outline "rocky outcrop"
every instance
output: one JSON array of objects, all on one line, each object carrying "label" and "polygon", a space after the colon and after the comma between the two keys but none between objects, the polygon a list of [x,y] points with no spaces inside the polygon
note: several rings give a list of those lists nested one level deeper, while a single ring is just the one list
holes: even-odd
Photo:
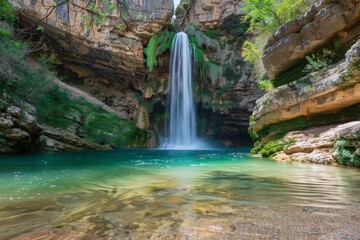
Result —
[{"label": "rocky outcrop", "polygon": [[72,133],[68,131],[58,129],[45,125],[41,125],[42,131],[40,138],[40,150],[51,151],[69,151],[92,150],[109,150],[112,148],[107,145],[101,145],[89,142]]},{"label": "rocky outcrop", "polygon": [[[347,165],[357,165],[350,159],[360,159],[360,121],[350,122],[345,124],[317,127],[302,131],[290,132],[283,137],[283,140],[288,141],[295,141],[295,143],[287,147],[282,151],[276,154],[274,158],[278,160],[288,160],[298,162],[303,162],[321,164],[335,164],[338,162]],[[349,151],[352,152],[349,157]],[[340,140],[342,139],[345,139],[349,141]],[[347,151],[343,149],[348,149]]]},{"label": "rocky outcrop", "polygon": [[56,129],[47,125],[38,125],[35,115],[36,110],[33,106],[23,102],[21,107],[7,104],[6,102],[0,99],[1,103],[0,116],[0,153],[14,153],[40,151],[44,150],[47,151],[68,151],[91,150],[101,150],[112,149],[108,146],[105,146],[92,143],[68,131]]},{"label": "rocky outcrop", "polygon": [[273,91],[268,93],[258,100],[253,115],[253,121],[250,126],[256,131],[259,131],[269,125],[292,119],[301,116],[309,116],[332,111],[335,112],[360,102],[360,40],[358,40],[347,53],[344,61],[323,71],[313,73],[299,80],[280,87]]},{"label": "rocky outcrop", "polygon": [[230,15],[242,15],[246,14],[240,9],[245,6],[242,1],[238,0],[190,0],[186,7],[182,7],[182,5],[178,8],[175,21],[175,25],[183,29],[188,23],[196,24],[200,26],[205,29],[212,29],[218,27],[224,19]]},{"label": "rocky outcrop", "polygon": [[36,119],[33,114],[31,106],[27,109],[26,106],[22,108],[12,105],[8,105],[7,103],[0,99],[1,106],[0,113],[0,153],[14,153],[18,152],[29,151],[35,149],[37,144],[41,129],[37,124]]},{"label": "rocky outcrop", "polygon": [[84,0],[76,1],[56,1],[57,5],[54,9],[54,1],[11,0],[13,4],[21,8],[19,21],[21,27],[36,29],[38,25],[43,27],[44,31],[40,33],[42,28],[38,28],[37,35],[44,34],[47,46],[54,51],[62,67],[76,74],[79,84],[75,86],[84,90],[113,108],[125,118],[136,121],[137,110],[139,106],[135,96],[144,92],[145,88],[144,82],[147,74],[147,70],[144,61],[143,49],[152,35],[158,32],[166,26],[170,24],[170,20],[173,15],[174,7],[172,0],[147,1],[105,1],[97,2],[93,7],[93,2]]},{"label": "rocky outcrop", "polygon": [[269,76],[273,78],[278,74],[296,64],[306,56],[312,53],[332,40],[336,37],[340,38],[342,45],[359,35],[360,31],[360,1],[330,0],[321,0],[314,5],[304,14],[298,18],[290,21],[280,28],[277,31],[269,40],[263,55],[263,62]]}]

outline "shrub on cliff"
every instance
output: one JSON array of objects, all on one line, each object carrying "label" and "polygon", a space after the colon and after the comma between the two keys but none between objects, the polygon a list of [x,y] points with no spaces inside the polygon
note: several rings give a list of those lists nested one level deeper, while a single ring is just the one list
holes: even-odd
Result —
[{"label": "shrub on cliff", "polygon": [[[245,6],[242,10],[248,13],[244,16],[244,21],[249,21],[250,23],[249,30],[257,35],[252,41],[246,41],[242,48],[243,50],[242,55],[244,59],[254,65],[259,70],[257,75],[259,80],[264,80],[265,74],[265,70],[262,64],[262,51],[267,41],[268,37],[274,33],[277,29],[288,21],[298,16],[308,8],[306,1],[302,0],[279,0],[281,1],[273,0],[244,0]],[[273,89],[271,88],[263,88],[264,91]]]}]

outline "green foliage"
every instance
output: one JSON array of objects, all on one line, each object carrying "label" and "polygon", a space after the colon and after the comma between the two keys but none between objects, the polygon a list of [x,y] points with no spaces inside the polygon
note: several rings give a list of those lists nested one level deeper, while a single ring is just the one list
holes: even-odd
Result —
[{"label": "green foliage", "polygon": [[15,20],[15,16],[13,10],[11,8],[10,3],[9,5],[8,0],[0,0],[0,21],[4,21],[8,23],[9,24],[13,24]]},{"label": "green foliage", "polygon": [[288,141],[282,140],[273,140],[275,141],[271,141],[266,144],[262,146],[258,146],[254,147],[251,151],[252,154],[261,154],[262,157],[269,157],[276,153],[281,151],[286,147],[290,146],[296,142],[293,140],[286,140]]},{"label": "green foliage", "polygon": [[283,25],[288,21],[298,16],[305,11],[308,7],[306,1],[302,0],[244,0],[245,6],[242,10],[246,12],[245,20],[250,21],[250,26],[249,30],[255,31],[259,31],[263,34],[273,34],[279,27]]},{"label": "green foliage", "polygon": [[154,70],[152,69],[157,66],[159,62],[158,60],[158,56],[162,54],[167,50],[171,49],[173,40],[176,33],[168,29],[166,29],[152,36],[147,46],[144,50],[144,53],[146,57],[145,62],[148,68],[150,73]]},{"label": "green foliage", "polygon": [[157,59],[157,55],[158,39],[159,38],[158,34],[155,34],[150,40],[146,48],[144,48],[144,53],[146,56],[147,57],[145,61],[150,73],[153,71],[153,67],[155,66],[156,67],[158,63]]},{"label": "green foliage", "polygon": [[3,39],[9,38],[12,34],[12,32],[8,29],[4,28],[0,28],[0,40]]},{"label": "green foliage", "polygon": [[307,61],[304,59],[293,67],[277,75],[273,81],[273,84],[275,88],[297,80],[301,78],[306,76],[307,74],[304,70],[307,64]]},{"label": "green foliage", "polygon": [[[297,17],[306,10],[308,6],[305,0],[244,0],[245,6],[242,10],[248,13],[244,16],[244,22],[250,22],[249,31],[257,33],[257,35],[253,41],[245,41],[242,48],[243,52],[242,53],[243,58],[259,69],[257,78],[261,79],[263,74],[265,73],[261,60],[262,56],[262,50],[268,38],[268,36],[273,34],[277,29],[290,20]],[[288,78],[286,75],[284,79],[279,80],[280,83],[288,82]],[[275,88],[278,83],[274,83]]]},{"label": "green foliage", "polygon": [[84,138],[90,141],[100,144],[108,144],[114,147],[127,147],[131,146],[135,143],[140,140],[142,141],[142,145],[146,142],[147,136],[146,131],[141,130],[135,127],[131,122],[124,120],[119,120],[119,118],[112,114],[99,110],[98,111],[90,112],[86,115],[83,128],[84,132]]},{"label": "green foliage", "polygon": [[221,75],[222,70],[221,65],[214,63],[210,61],[207,65],[207,75],[210,77],[211,83],[214,87],[217,83],[217,82]]},{"label": "green foliage", "polygon": [[260,89],[266,92],[270,92],[270,91],[274,90],[273,81],[268,79],[264,80],[261,80],[257,82],[259,86]]},{"label": "green foliage", "polygon": [[262,54],[260,49],[253,43],[249,41],[245,41],[242,47],[242,57],[243,57],[245,61],[247,61],[253,65],[256,65],[257,61],[261,61]]},{"label": "green foliage", "polygon": [[219,27],[223,34],[225,34],[231,37],[230,43],[234,43],[236,42],[240,44],[245,40],[246,34],[249,28],[249,25],[247,21],[242,21],[241,16],[235,15],[233,14],[225,18],[223,22]]},{"label": "green foliage", "polygon": [[205,32],[204,32],[206,36],[209,36],[207,37],[217,40],[221,35],[222,37],[222,35],[221,31],[220,31],[216,29],[211,29],[213,30],[209,30]]},{"label": "green foliage", "polygon": [[360,156],[356,154],[356,151],[359,146],[360,148],[359,144],[360,132],[358,132],[359,138],[350,140],[348,139],[340,138],[336,140],[334,146],[334,150],[337,154],[336,160],[337,160],[339,164],[353,166],[360,167]]},{"label": "green foliage", "polygon": [[331,61],[328,59],[336,54],[335,53],[329,50],[325,49],[323,49],[323,53],[321,55],[319,54],[312,54],[311,56],[307,56],[305,57],[308,62],[303,71],[307,73],[308,73],[320,70],[328,66]]}]

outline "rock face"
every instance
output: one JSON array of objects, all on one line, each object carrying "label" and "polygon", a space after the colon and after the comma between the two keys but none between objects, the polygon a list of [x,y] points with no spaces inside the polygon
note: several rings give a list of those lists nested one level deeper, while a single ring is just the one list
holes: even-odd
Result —
[{"label": "rock face", "polygon": [[38,139],[41,132],[41,128],[37,125],[36,118],[30,113],[19,107],[11,105],[7,106],[6,102],[4,102],[0,99],[1,103],[0,116],[0,153],[14,153],[18,152],[29,151],[35,149],[38,143]]},{"label": "rock face", "polygon": [[205,29],[210,29],[218,27],[223,20],[228,16],[232,14],[237,15],[244,15],[245,13],[240,10],[244,5],[243,1],[237,0],[194,0],[190,8],[191,9],[185,9],[177,10],[175,25],[181,28],[185,27],[188,23],[193,23],[198,25]]},{"label": "rock face", "polygon": [[68,151],[91,150],[99,150],[112,149],[108,146],[104,146],[92,143],[85,140],[68,131],[59,130],[46,125],[39,125],[34,115],[35,111],[34,107],[28,104],[23,104],[22,108],[12,105],[6,107],[7,103],[0,99],[1,103],[0,116],[0,153],[9,153],[30,152],[42,150],[51,151]]},{"label": "rock face", "polygon": [[99,6],[92,7],[92,3],[84,0],[76,1],[56,1],[59,5],[53,9],[54,1],[12,0],[14,4],[20,5],[20,25],[26,27],[39,25],[44,27],[45,40],[50,49],[54,50],[63,67],[76,74],[81,81],[80,87],[119,112],[125,117],[133,121],[137,114],[136,110],[139,106],[134,95],[144,93],[144,82],[146,78],[147,70],[144,64],[143,48],[153,34],[158,32],[170,23],[170,19],[173,15],[174,7],[172,0],[147,1],[121,1],[117,2],[105,1],[101,3],[101,12],[103,17],[99,17]]},{"label": "rock face", "polygon": [[273,91],[268,93],[258,100],[253,115],[255,121],[250,125],[256,132],[269,125],[288,120],[301,116],[309,116],[331,111],[336,111],[360,102],[360,70],[359,66],[360,60],[360,41],[359,39],[346,54],[345,60],[339,64],[332,66],[326,70],[310,74],[304,78],[280,87]]},{"label": "rock face", "polygon": [[[317,127],[302,131],[290,132],[284,136],[283,140],[295,140],[294,144],[285,148],[282,152],[276,154],[274,158],[278,160],[289,160],[297,162],[303,162],[321,164],[336,164],[337,161],[342,164],[355,165],[350,162],[340,162],[347,157],[344,150],[339,150],[341,145],[353,149],[353,158],[360,158],[360,154],[358,154],[360,147],[360,121],[352,122],[344,124],[327,126]],[[357,143],[353,146],[349,146],[349,143],[340,142],[339,139],[344,139],[353,140]]]},{"label": "rock face", "polygon": [[280,28],[269,40],[263,55],[263,62],[269,76],[273,78],[280,73],[297,63],[305,57],[335,38],[341,36],[343,44],[355,37],[359,35],[360,29],[360,1],[330,0],[321,0],[314,5],[304,14],[298,18],[290,21]]},{"label": "rock face", "polygon": [[42,133],[40,137],[40,149],[47,151],[78,151],[87,149],[88,150],[108,150],[112,148],[109,146],[96,144],[85,140],[70,132],[62,130],[56,129],[52,127],[45,125],[41,125],[42,129],[43,129]]}]

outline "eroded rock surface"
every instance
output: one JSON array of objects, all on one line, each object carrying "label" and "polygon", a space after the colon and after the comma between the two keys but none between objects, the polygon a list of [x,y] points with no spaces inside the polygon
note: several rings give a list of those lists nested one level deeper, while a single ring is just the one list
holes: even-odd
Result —
[{"label": "eroded rock surface", "polygon": [[38,139],[41,132],[41,128],[37,124],[36,118],[32,114],[31,109],[21,108],[13,105],[9,105],[5,102],[0,99],[0,153],[14,153],[18,152],[29,151],[35,149],[38,142]]},{"label": "eroded rock surface", "polygon": [[335,164],[339,162],[343,164],[340,159],[345,158],[344,153],[336,148],[336,145],[349,144],[347,143],[337,141],[340,139],[350,139],[357,143],[353,146],[349,146],[354,148],[354,155],[360,156],[358,153],[360,148],[360,122],[358,121],[343,124],[311,128],[307,130],[301,131],[290,132],[284,136],[283,140],[293,140],[296,142],[282,151],[276,154],[274,158],[278,160],[288,160],[298,162],[303,162],[321,164]]},{"label": "eroded rock surface", "polygon": [[190,23],[199,25],[205,29],[211,29],[219,26],[222,21],[227,17],[232,14],[237,15],[243,15],[246,13],[240,10],[244,7],[244,3],[239,0],[195,0],[190,9],[183,9],[177,12],[175,23],[176,26],[183,27]]},{"label": "eroded rock surface", "polygon": [[360,102],[360,70],[359,66],[360,60],[360,40],[358,40],[346,54],[345,60],[339,64],[332,66],[326,70],[310,74],[304,78],[298,80],[283,86],[279,87],[273,91],[266,94],[258,100],[253,115],[255,121],[250,125],[256,132],[269,125],[303,116],[315,115],[321,113],[332,111],[337,111]]},{"label": "eroded rock surface", "polygon": [[342,45],[360,34],[360,1],[330,0],[321,0],[311,7],[308,11],[298,18],[290,21],[280,28],[269,40],[263,55],[263,62],[269,76],[273,78],[278,74],[299,62],[302,59],[335,38],[337,35],[342,37]]},{"label": "eroded rock surface", "polygon": [[108,150],[112,147],[105,145],[101,145],[89,142],[70,132],[58,129],[45,125],[41,125],[42,129],[43,129],[42,133],[40,137],[40,149],[50,151],[78,151],[86,149],[91,150]]}]

